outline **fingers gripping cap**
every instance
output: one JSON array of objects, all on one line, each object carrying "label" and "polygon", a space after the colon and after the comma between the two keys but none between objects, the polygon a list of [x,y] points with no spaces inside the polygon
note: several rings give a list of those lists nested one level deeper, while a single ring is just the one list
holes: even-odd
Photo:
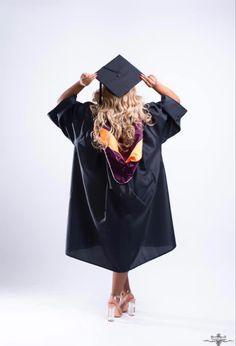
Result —
[{"label": "fingers gripping cap", "polygon": [[130,62],[120,55],[118,55],[112,60],[96,72],[97,74],[97,78],[100,82],[100,102],[101,100],[101,90],[102,92],[101,84],[104,84],[108,89],[108,90],[116,96],[120,97],[124,95],[132,88],[141,81],[140,75],[141,71],[140,71],[134,66]]}]

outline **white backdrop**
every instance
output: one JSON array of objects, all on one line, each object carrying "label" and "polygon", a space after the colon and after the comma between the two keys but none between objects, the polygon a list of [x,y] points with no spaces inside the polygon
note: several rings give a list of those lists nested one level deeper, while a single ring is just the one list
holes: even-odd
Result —
[{"label": "white backdrop", "polygon": [[[200,345],[213,334],[220,333],[234,339],[234,182],[234,94],[235,90],[234,69],[234,0],[127,1],[112,2],[107,0],[93,1],[10,1],[0,3],[1,79],[1,211],[0,255],[1,331],[0,340],[4,346],[71,345],[78,341],[82,346],[128,343],[169,346],[174,345]],[[173,251],[130,271],[131,287],[137,299],[137,312],[135,317],[123,317],[110,324],[106,320],[106,302],[111,290],[111,271],[65,256],[66,227],[72,163],[73,145],[49,119],[46,113],[55,107],[57,98],[85,72],[93,73],[119,53],[146,74],[153,74],[179,96],[182,104],[188,111],[182,119],[182,131],[166,142],[162,147],[168,182],[177,246]],[[141,81],[136,88],[147,102],[160,100],[160,96]],[[82,102],[91,100],[92,92],[100,86],[96,80],[76,97]],[[88,328],[93,328],[93,333],[88,333]]]}]

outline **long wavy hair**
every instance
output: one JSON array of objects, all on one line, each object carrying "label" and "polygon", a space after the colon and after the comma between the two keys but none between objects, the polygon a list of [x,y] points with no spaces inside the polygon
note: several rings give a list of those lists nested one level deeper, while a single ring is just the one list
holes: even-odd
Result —
[{"label": "long wavy hair", "polygon": [[119,149],[124,152],[134,143],[135,131],[134,122],[139,126],[144,126],[144,124],[151,126],[155,125],[152,116],[144,105],[144,102],[142,97],[136,94],[136,88],[134,87],[122,97],[118,97],[114,95],[102,84],[102,94],[103,96],[101,105],[99,105],[99,89],[93,92],[93,96],[92,100],[95,104],[89,105],[94,118],[94,124],[93,129],[90,133],[92,140],[92,145],[98,149],[105,149],[104,144],[101,143],[100,138],[100,130],[102,126],[107,125],[111,126],[111,132],[114,136],[116,138]]}]

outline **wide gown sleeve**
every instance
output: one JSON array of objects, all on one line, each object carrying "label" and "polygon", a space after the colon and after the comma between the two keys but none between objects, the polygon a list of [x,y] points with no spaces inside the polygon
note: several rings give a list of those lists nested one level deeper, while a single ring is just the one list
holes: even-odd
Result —
[{"label": "wide gown sleeve", "polygon": [[148,105],[149,112],[152,114],[157,123],[159,130],[160,138],[162,144],[169,138],[173,136],[178,133],[181,129],[181,119],[183,115],[187,112],[187,109],[182,106],[182,105],[172,98],[166,95],[161,95],[161,101],[157,102],[150,102]]},{"label": "wide gown sleeve", "polygon": [[49,111],[47,114],[52,121],[53,121],[55,125],[59,127],[67,138],[74,144],[75,139],[79,136],[83,123],[85,115],[86,102],[82,103],[76,100],[76,95],[72,95],[64,99],[56,105],[56,107]]}]

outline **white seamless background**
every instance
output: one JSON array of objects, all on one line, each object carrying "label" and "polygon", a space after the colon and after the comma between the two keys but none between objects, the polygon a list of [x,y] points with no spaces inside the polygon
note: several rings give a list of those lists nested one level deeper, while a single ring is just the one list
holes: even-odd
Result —
[{"label": "white seamless background", "polygon": [[[216,333],[226,334],[229,339],[234,339],[234,218],[234,131],[235,127],[234,98],[235,89],[234,0],[127,1],[121,0],[117,2],[105,0],[95,1],[10,1],[0,2],[1,124],[0,128],[1,154],[0,303],[1,334],[0,343],[5,346],[73,345],[77,342],[84,346],[129,343],[166,346],[179,345],[199,345]],[[112,271],[65,256],[65,244],[73,149],[73,145],[49,119],[46,113],[56,106],[56,99],[85,72],[93,73],[120,53],[146,74],[154,74],[163,83],[175,91],[188,111],[182,119],[180,132],[161,146],[167,175],[177,247],[171,252],[130,271],[131,286],[137,299],[135,318],[123,317],[110,324],[106,320],[106,302],[111,290]],[[160,100],[160,95],[140,81],[136,90],[147,102]],[[76,97],[83,102],[91,100],[93,91],[100,85],[96,80]]]}]

